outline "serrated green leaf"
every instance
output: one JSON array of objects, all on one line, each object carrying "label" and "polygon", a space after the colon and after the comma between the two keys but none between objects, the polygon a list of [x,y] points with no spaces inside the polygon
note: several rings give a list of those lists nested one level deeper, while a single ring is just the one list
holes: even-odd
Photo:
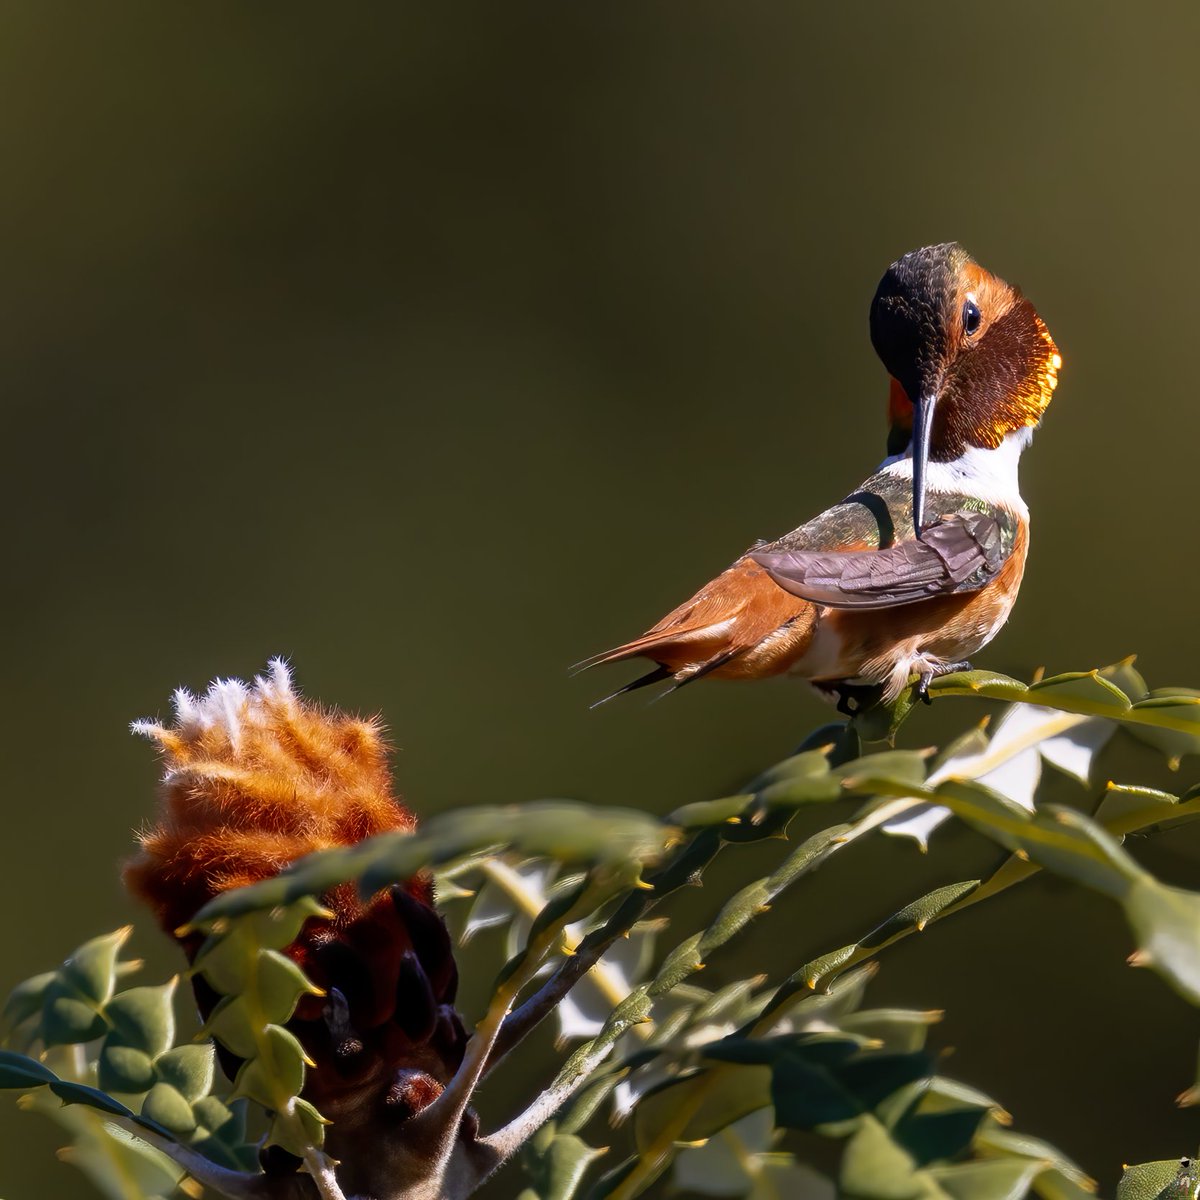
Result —
[{"label": "serrated green leaf", "polygon": [[1126,1167],[1117,1189],[1116,1200],[1195,1200],[1200,1191],[1200,1181],[1195,1160],[1186,1158],[1152,1162]]},{"label": "serrated green leaf", "polygon": [[635,1134],[638,1146],[643,1151],[657,1139],[668,1125],[673,1124],[682,1110],[691,1114],[678,1140],[693,1141],[707,1137],[754,1111],[771,1104],[771,1071],[763,1066],[744,1066],[723,1073],[718,1086],[714,1086],[708,1071],[702,1071],[648,1092],[642,1098],[635,1111]]},{"label": "serrated green leaf", "polygon": [[953,1161],[969,1149],[978,1130],[988,1115],[988,1109],[975,1107],[923,1113],[912,1109],[903,1115],[892,1129],[893,1138],[922,1166],[941,1161]]},{"label": "serrated green leaf", "polygon": [[1135,703],[1148,696],[1148,689],[1144,679],[1134,666],[1135,656],[1130,657],[1115,664],[1101,669],[1099,673],[1121,690],[1130,701]]},{"label": "serrated green leaf", "polygon": [[935,1061],[932,1055],[922,1051],[902,1053],[881,1050],[865,1052],[836,1065],[833,1069],[838,1078],[858,1099],[863,1108],[872,1109],[900,1088],[931,1075]]},{"label": "serrated green leaf", "polygon": [[897,732],[919,701],[914,687],[906,690],[891,704],[871,703],[862,711],[856,714],[851,724],[862,740],[868,742],[893,741]]},{"label": "serrated green leaf", "polygon": [[929,691],[931,697],[940,694],[970,693],[986,695],[990,698],[1011,702],[1023,699],[1028,691],[1027,685],[1011,677],[992,671],[979,669],[942,676],[930,682]]},{"label": "serrated green leaf", "polygon": [[621,1082],[627,1073],[622,1069],[615,1069],[606,1075],[601,1073],[579,1089],[575,1096],[561,1108],[556,1127],[560,1133],[576,1133],[581,1131]]},{"label": "serrated green leaf", "polygon": [[39,1095],[39,1089],[44,1087],[65,1105],[80,1105],[111,1115],[128,1119],[166,1138],[173,1138],[173,1132],[149,1117],[139,1116],[117,1099],[94,1087],[62,1079],[41,1063],[10,1051],[0,1051],[0,1087],[27,1090]]},{"label": "serrated green leaf", "polygon": [[797,1055],[781,1058],[772,1066],[771,1095],[777,1124],[785,1129],[808,1130],[858,1117],[864,1110],[863,1104],[832,1070],[825,1066],[812,1063]]},{"label": "serrated green leaf", "polygon": [[142,1104],[141,1116],[162,1125],[177,1135],[185,1135],[190,1133],[197,1127],[191,1104],[181,1093],[169,1084],[160,1082],[155,1084],[148,1092]]},{"label": "serrated green leaf", "polygon": [[771,1066],[771,1098],[780,1127],[807,1130],[850,1120],[871,1109],[896,1090],[931,1073],[933,1059],[928,1054],[865,1050],[862,1040],[846,1033],[804,1033],[762,1038],[727,1038],[703,1048],[704,1056],[720,1061]]},{"label": "serrated green leaf", "polygon": [[112,1115],[132,1118],[136,1115],[128,1107],[96,1088],[57,1078],[46,1085],[65,1104],[81,1104]]},{"label": "serrated green leaf", "polygon": [[562,801],[543,801],[520,806],[479,806],[429,818],[416,833],[384,833],[347,849],[326,850],[300,859],[281,874],[251,886],[225,892],[206,905],[192,924],[207,929],[219,920],[288,904],[303,896],[319,895],[339,884],[357,880],[364,895],[472,853],[508,849],[523,857],[550,857],[567,866],[612,868],[622,864],[654,864],[677,835],[675,828],[646,813],[628,809],[604,808]]},{"label": "serrated green leaf", "polygon": [[118,954],[132,932],[132,925],[89,940],[65,960],[59,972],[61,979],[92,1004],[103,1007],[113,994]]},{"label": "serrated green leaf", "polygon": [[832,1180],[807,1164],[796,1162],[790,1155],[774,1153],[762,1157],[758,1178],[746,1200],[836,1200],[836,1188]]},{"label": "serrated green leaf", "polygon": [[1150,966],[1193,1004],[1200,1005],[1200,894],[1164,885],[1146,873],[1134,882],[1123,899],[1124,910],[1138,940],[1139,949],[1134,959],[1135,964]]},{"label": "serrated green leaf", "polygon": [[129,1200],[132,1196],[144,1200],[172,1197],[185,1172],[161,1152],[117,1125],[106,1122],[100,1130],[77,1132],[74,1143],[59,1152],[61,1160],[83,1171],[96,1187],[111,1200]]},{"label": "serrated green leaf", "polygon": [[148,1091],[156,1081],[155,1064],[149,1054],[138,1048],[114,1044],[107,1041],[101,1049],[98,1060],[98,1082],[101,1089],[107,1092],[140,1093]]},{"label": "serrated green leaf", "polygon": [[[831,979],[823,991],[815,992],[809,981],[809,971],[820,968],[809,962],[781,985],[763,1008],[764,1016],[769,1015],[777,1019],[789,1011],[795,1026],[799,1031],[810,1025],[838,1025],[841,1017],[854,1011],[860,1006],[866,985],[878,970],[877,964],[869,963]],[[829,960],[841,956],[841,962],[855,947],[849,947],[825,958]]]},{"label": "serrated green leaf", "polygon": [[705,1057],[722,1062],[744,1064],[773,1065],[787,1057],[798,1056],[817,1065],[826,1066],[847,1061],[857,1053],[863,1045],[863,1041],[852,1036],[835,1032],[784,1034],[759,1038],[731,1036],[709,1044],[701,1049]]},{"label": "serrated green leaf", "polygon": [[331,914],[312,895],[302,895],[288,904],[263,911],[256,912],[247,919],[247,928],[255,945],[265,950],[280,951],[295,942],[304,926],[311,919],[328,918]]},{"label": "serrated green leaf", "polygon": [[[983,1129],[976,1140],[976,1149],[1007,1155],[1023,1156],[1052,1164],[1054,1169],[1081,1190],[1090,1193],[1095,1191],[1095,1182],[1076,1164],[1061,1151],[1042,1139],[991,1124]],[[1040,1177],[1038,1183],[1040,1189]]]},{"label": "serrated green leaf", "polygon": [[323,1143],[325,1122],[311,1105],[298,1099],[291,1104],[291,1114],[277,1113],[273,1118],[266,1137],[266,1144],[279,1146],[298,1156],[302,1157],[310,1147],[320,1147]]},{"label": "serrated green leaf", "polygon": [[966,1107],[985,1109],[999,1119],[1009,1119],[1002,1106],[990,1096],[977,1088],[941,1075],[933,1075],[896,1092],[879,1109],[879,1115],[889,1127],[912,1107],[926,1113],[951,1111]]},{"label": "serrated green leaf", "polygon": [[[589,901],[597,898],[594,879],[588,874],[576,874],[559,879],[549,891],[544,904],[532,921],[529,932],[529,940],[533,941],[552,926],[569,924],[574,919],[581,919],[589,915],[596,906]],[[576,911],[587,898],[583,911]]]},{"label": "serrated green leaf", "polygon": [[862,939],[858,945],[869,948],[881,947],[898,935],[913,929],[921,930],[946,909],[976,890],[980,884],[980,880],[969,880],[939,888],[908,904]]},{"label": "serrated green leaf", "polygon": [[716,917],[701,937],[696,949],[701,962],[715,949],[723,944],[755,917],[767,911],[772,894],[765,880],[759,880],[744,887],[725,903]]},{"label": "serrated green leaf", "polygon": [[1028,687],[1008,677],[980,671],[945,676],[932,682],[929,695],[976,695],[1006,701],[1038,704],[1069,712],[1106,717],[1120,722],[1133,735],[1154,745],[1176,760],[1184,754],[1200,752],[1200,693],[1188,689],[1163,688],[1144,696],[1145,683],[1128,661],[1094,672],[1083,672],[1050,678]]},{"label": "serrated green leaf", "polygon": [[325,1119],[313,1105],[304,1099],[297,1097],[293,1103],[293,1111],[311,1145],[319,1148],[324,1142],[324,1130],[331,1122]]},{"label": "serrated green leaf", "polygon": [[[678,1188],[708,1196],[746,1197],[755,1200],[833,1200],[832,1183],[813,1174],[799,1172],[791,1154],[770,1151],[774,1130],[770,1108],[753,1113],[715,1134],[702,1145],[683,1149],[675,1160],[674,1184]],[[812,1186],[822,1184],[815,1193]]]},{"label": "serrated green leaf", "polygon": [[841,1195],[859,1200],[915,1200],[927,1197],[931,1200],[939,1194],[927,1178],[919,1175],[912,1159],[891,1137],[875,1117],[864,1115],[848,1141],[842,1159],[839,1177],[839,1190]]},{"label": "serrated green leaf", "polygon": [[57,972],[49,971],[35,976],[17,985],[10,993],[0,1014],[0,1029],[11,1029],[41,1011],[46,992],[57,977]]},{"label": "serrated green leaf", "polygon": [[42,1033],[43,1040],[47,1046],[77,1044],[93,1040],[106,1032],[108,1027],[105,1019],[90,1000],[85,1000],[60,978],[56,978],[46,991],[43,1004]]},{"label": "serrated green leaf", "polygon": [[766,880],[772,895],[776,895],[819,862],[835,845],[839,844],[852,826],[846,822],[825,829],[811,836],[789,854],[786,861]]},{"label": "serrated green leaf", "polygon": [[828,754],[829,745],[824,744],[804,749],[777,763],[758,775],[747,788],[748,793],[756,794],[773,785],[812,779],[818,780],[826,778],[830,773]]},{"label": "serrated green leaf", "polygon": [[1134,962],[1152,967],[1192,1003],[1200,1004],[1200,894],[1163,885],[1140,867],[1102,826],[1074,809],[1049,804],[1032,814],[1008,806],[995,793],[964,781],[948,781],[937,788],[938,796],[959,816],[1010,849],[1020,851],[1040,865],[1120,901],[1138,940],[1139,952]]},{"label": "serrated green leaf", "polygon": [[1026,1194],[1034,1178],[1043,1168],[1043,1164],[1025,1159],[996,1159],[945,1167],[929,1168],[928,1173],[940,1188],[954,1200],[1021,1200]]},{"label": "serrated green leaf", "polygon": [[683,806],[672,813],[670,818],[673,823],[687,830],[711,827],[718,827],[738,819],[754,797],[749,794],[741,794],[710,801],[700,801]]},{"label": "serrated green leaf", "polygon": [[1095,1200],[1096,1188],[1093,1181],[1088,1187],[1082,1186],[1071,1176],[1057,1168],[1051,1167],[1042,1171],[1035,1177],[1031,1191],[1042,1200]]},{"label": "serrated green leaf", "polygon": [[1114,707],[1119,710],[1127,710],[1130,706],[1130,698],[1110,679],[1097,670],[1085,672],[1071,672],[1045,678],[1028,686],[1028,693],[1042,702],[1054,705],[1067,701]]},{"label": "serrated green leaf", "polygon": [[257,1051],[257,1033],[259,1025],[256,1015],[252,1012],[245,996],[225,996],[216,1006],[201,1030],[204,1035],[213,1037],[237,1057],[245,1059],[253,1056]]},{"label": "serrated green leaf", "polygon": [[248,1059],[239,1070],[234,1083],[233,1095],[251,1099],[269,1109],[280,1110],[288,1099],[298,1095],[302,1088],[305,1074],[305,1056],[302,1046],[291,1032],[279,1026],[269,1024],[264,1031],[264,1038],[255,1057]]},{"label": "serrated green leaf", "polygon": [[869,788],[872,780],[886,780],[893,783],[918,787],[924,783],[927,775],[929,755],[924,751],[891,750],[866,756],[837,767],[834,774],[840,778],[846,786],[861,790]]},{"label": "serrated green leaf", "polygon": [[1148,787],[1115,784],[1109,782],[1094,814],[1095,820],[1106,827],[1122,832],[1127,828],[1142,828],[1148,823],[1169,819],[1179,802],[1177,797],[1169,793]]},{"label": "serrated green leaf", "polygon": [[[1145,723],[1129,725],[1129,730],[1135,737],[1163,753],[1175,767],[1184,756],[1200,753],[1200,697],[1196,692],[1186,689],[1155,689],[1150,695],[1133,706],[1134,715],[1150,719]],[[1154,722],[1164,717],[1170,720],[1173,728],[1166,728]]]},{"label": "serrated green leaf", "polygon": [[606,1151],[589,1145],[576,1135],[559,1132],[552,1122],[540,1131],[531,1142],[523,1158],[527,1176],[531,1182],[531,1197],[535,1200],[570,1200],[575,1194],[589,1165]]},{"label": "serrated green leaf", "polygon": [[839,1027],[847,1032],[878,1040],[888,1050],[900,1052],[912,1052],[923,1049],[930,1027],[940,1021],[944,1014],[939,1010],[922,1011],[898,1009],[871,1009],[846,1015],[838,1020]]},{"label": "serrated green leaf", "polygon": [[1033,818],[1029,810],[1002,794],[974,781],[951,778],[938,783],[932,793],[937,802],[943,804],[963,821],[1012,849],[1021,849],[1021,839],[1028,833],[1027,827]]},{"label": "serrated green leaf", "polygon": [[761,975],[748,979],[735,981],[701,998],[692,1012],[691,1021],[699,1025],[727,1018],[735,1024],[741,1024],[736,1014],[741,1012],[745,1003],[762,980]]},{"label": "serrated green leaf", "polygon": [[673,1182],[675,1187],[688,1194],[712,1196],[745,1197],[749,1195],[754,1183],[749,1172],[755,1165],[746,1155],[737,1153],[730,1147],[728,1139],[722,1131],[699,1146],[683,1148],[675,1159]]},{"label": "serrated green leaf", "polygon": [[703,962],[698,950],[703,935],[698,933],[687,939],[668,954],[651,985],[650,994],[655,996],[670,990],[689,976],[702,968]]},{"label": "serrated green leaf", "polygon": [[239,1099],[227,1106],[216,1097],[210,1095],[201,1098],[191,1106],[198,1126],[191,1144],[196,1150],[212,1160],[235,1169],[255,1171],[258,1167],[257,1146],[246,1144],[246,1112],[249,1102]]},{"label": "serrated green leaf", "polygon": [[1073,809],[1048,805],[1032,814],[977,783],[949,779],[935,789],[939,800],[970,825],[1009,849],[1026,854],[1039,864],[1117,898],[1122,895],[1139,870],[1110,834],[1089,818]]},{"label": "serrated green leaf", "polygon": [[257,968],[257,994],[265,1019],[271,1023],[284,1024],[293,1014],[300,998],[305,995],[321,995],[320,990],[309,981],[300,967],[291,959],[274,949],[267,949],[258,955]]},{"label": "serrated green leaf", "polygon": [[192,963],[192,972],[202,975],[215,991],[223,995],[237,995],[245,991],[255,976],[260,947],[255,938],[253,926],[246,918],[223,921],[203,942]]},{"label": "serrated green leaf", "polygon": [[[639,1156],[633,1155],[605,1173],[589,1191],[586,1195],[586,1200],[606,1200],[632,1173],[639,1166],[640,1160]],[[660,1174],[667,1164],[663,1163],[655,1174]]]},{"label": "serrated green leaf", "polygon": [[949,743],[934,756],[930,765],[931,774],[948,763],[957,760],[965,760],[984,753],[990,746],[991,740],[983,726],[975,726]]},{"label": "serrated green leaf", "polygon": [[857,949],[857,944],[851,944],[806,963],[792,978],[796,983],[810,989],[814,988],[827,976],[835,972],[849,960]]},{"label": "serrated green leaf", "polygon": [[0,1050],[0,1089],[22,1089],[40,1086],[58,1079],[55,1073],[36,1060],[12,1051]]},{"label": "serrated green leaf", "polygon": [[244,1120],[239,1119],[238,1109],[228,1106],[218,1097],[211,1095],[206,1095],[193,1102],[193,1113],[198,1125],[213,1133],[223,1133],[236,1140],[242,1140],[245,1135]]},{"label": "serrated green leaf", "polygon": [[212,1085],[214,1073],[214,1050],[212,1044],[189,1044],[173,1048],[159,1056],[154,1065],[159,1080],[175,1089],[190,1103],[194,1105],[206,1096]]},{"label": "serrated green leaf", "polygon": [[177,978],[163,985],[131,988],[116,995],[107,1005],[105,1013],[112,1026],[117,1044],[138,1048],[153,1058],[170,1048],[174,1041],[175,1033],[174,998]]},{"label": "serrated green leaf", "polygon": [[1114,898],[1121,898],[1140,870],[1116,839],[1094,821],[1074,809],[1056,805],[1044,805],[1021,838],[1021,846],[1034,861],[1056,873],[1065,875]]}]

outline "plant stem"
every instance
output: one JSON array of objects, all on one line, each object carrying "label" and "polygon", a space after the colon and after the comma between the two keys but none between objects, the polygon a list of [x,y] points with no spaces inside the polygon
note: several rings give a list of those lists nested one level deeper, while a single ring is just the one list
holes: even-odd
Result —
[{"label": "plant stem", "polygon": [[543,1091],[525,1111],[482,1141],[498,1154],[497,1167],[514,1153],[571,1098],[610,1054],[613,1047],[612,1042],[598,1049],[581,1064],[578,1074],[565,1083],[557,1081]]},{"label": "plant stem", "polygon": [[546,982],[506,1019],[488,1061],[489,1070],[499,1062],[552,1011],[577,982],[589,971],[618,938],[623,936],[660,901],[683,886],[697,883],[703,871],[721,850],[723,843],[719,832],[705,828],[675,853],[667,863],[648,878],[650,889],[631,891],[620,904],[604,926],[588,934],[579,945],[575,953],[564,960]]},{"label": "plant stem", "polygon": [[346,1200],[336,1177],[330,1158],[311,1146],[305,1151],[304,1158],[307,1170],[322,1200]]},{"label": "plant stem", "polygon": [[[535,894],[516,871],[503,860],[492,858],[481,864],[482,873],[520,907],[526,917],[535,918],[547,900],[544,895]],[[596,986],[614,1008],[629,994],[619,975],[598,959],[590,968],[588,972]],[[561,932],[558,951],[568,957],[576,954],[581,940],[572,937],[565,928]],[[648,1029],[643,1036],[649,1036]]]},{"label": "plant stem", "polygon": [[[450,1158],[464,1113],[489,1061],[499,1033],[518,995],[536,976],[547,956],[561,944],[562,933],[572,914],[566,911],[557,919],[548,923],[528,944],[519,963],[496,988],[485,1014],[468,1044],[458,1071],[439,1097],[406,1124],[406,1139],[413,1145],[424,1143],[429,1157],[431,1179],[443,1173]],[[587,897],[586,891],[572,910],[583,905]]]},{"label": "plant stem", "polygon": [[301,1175],[274,1177],[237,1171],[216,1164],[190,1148],[163,1137],[140,1125],[121,1120],[122,1127],[160,1151],[205,1187],[233,1200],[299,1200],[314,1193],[316,1181]]}]

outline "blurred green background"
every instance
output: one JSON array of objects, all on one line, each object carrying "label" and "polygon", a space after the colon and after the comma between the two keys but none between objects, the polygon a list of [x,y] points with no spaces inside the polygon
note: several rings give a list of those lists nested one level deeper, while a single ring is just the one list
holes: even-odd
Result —
[{"label": "blurred green background", "polygon": [[[697,686],[662,704],[587,705],[627,677],[620,670],[568,679],[567,664],[639,632],[757,538],[787,531],[850,489],[883,454],[886,379],[866,339],[866,309],[882,269],[911,247],[954,238],[1032,297],[1063,349],[1064,380],[1023,472],[1034,523],[1031,563],[1012,623],[979,662],[1012,673],[1092,667],[1135,651],[1152,684],[1200,684],[1195,618],[1195,281],[1200,267],[1197,12],[1193,4],[712,4],[568,5],[56,4],[40,0],[1,12],[0,371],[3,377],[6,646],[0,695],[7,833],[0,897],[6,915],[2,991],[98,932],[137,919],[136,945],[160,977],[178,962],[120,890],[115,867],[153,807],[154,757],[125,731],[129,719],[164,712],[171,688],[258,670],[270,654],[286,653],[309,694],[386,717],[397,745],[397,782],[417,810],[552,795],[665,809],[722,793],[786,752],[829,711],[796,682]],[[949,1010],[936,1044],[958,1048],[947,1070],[997,1094],[1022,1128],[1054,1139],[1110,1186],[1121,1163],[1191,1152],[1200,1121],[1171,1102],[1192,1079],[1200,1021],[1155,978],[1123,966],[1132,944],[1115,907],[1072,890],[1040,883],[900,947],[885,962],[873,998]],[[923,860],[904,842],[847,854],[814,891],[796,890],[722,969],[788,971],[919,891],[993,860],[965,835],[947,834]],[[0,1193],[10,1200],[92,1194],[80,1177],[52,1159],[57,1130],[0,1103]],[[917,745],[980,715],[967,701],[916,717],[905,736]],[[1145,853],[1154,868],[1193,885],[1200,854],[1180,841]]]}]

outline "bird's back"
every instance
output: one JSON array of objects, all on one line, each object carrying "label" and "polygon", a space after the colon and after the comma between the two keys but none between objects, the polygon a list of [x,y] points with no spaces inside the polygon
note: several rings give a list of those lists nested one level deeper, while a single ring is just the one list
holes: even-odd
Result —
[{"label": "bird's back", "polygon": [[[636,681],[634,686],[672,677],[678,685],[708,675],[720,678],[762,678],[794,670],[808,679],[837,678],[843,671],[858,674],[846,661],[859,656],[850,646],[874,647],[880,631],[914,624],[926,626],[923,616],[940,621],[970,602],[970,597],[920,601],[903,610],[848,613],[828,609],[785,591],[749,554],[792,551],[833,552],[885,549],[913,538],[910,482],[900,474],[882,468],[836,505],[775,541],[758,543],[639,638],[588,660],[585,666],[639,657],[658,663],[658,669]],[[981,512],[997,518],[1007,554],[1017,539],[1021,514],[963,491],[931,490],[927,512],[932,520],[962,512]],[[830,626],[821,637],[817,632],[824,621]]]}]

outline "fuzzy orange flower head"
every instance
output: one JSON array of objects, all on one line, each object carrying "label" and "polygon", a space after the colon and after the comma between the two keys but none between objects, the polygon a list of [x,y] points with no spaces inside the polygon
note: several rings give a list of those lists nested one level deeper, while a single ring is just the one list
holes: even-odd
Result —
[{"label": "fuzzy orange flower head", "polygon": [[[172,722],[138,721],[133,730],[159,744],[163,763],[157,824],[139,834],[140,852],[124,869],[125,885],[154,910],[163,928],[174,936],[215,894],[272,876],[303,855],[326,848],[350,845],[386,831],[413,831],[416,817],[392,794],[387,748],[379,723],[311,705],[295,691],[288,666],[278,658],[249,684],[233,679],[215,681],[202,697],[181,689],[174,693]],[[466,1036],[453,1005],[458,976],[449,937],[432,904],[431,882],[420,876],[362,901],[352,884],[336,888],[320,898],[333,917],[309,920],[287,952],[328,995],[303,999],[289,1025],[317,1065],[308,1074],[304,1094],[335,1121],[366,1105],[389,1105],[405,1116],[434,1097],[459,1064]],[[218,1000],[199,976],[193,983],[204,1016]],[[200,944],[194,935],[179,937],[190,959]],[[419,1087],[397,1088],[396,1079],[419,1080]],[[237,1061],[224,1055],[225,1070],[236,1071]]]}]

